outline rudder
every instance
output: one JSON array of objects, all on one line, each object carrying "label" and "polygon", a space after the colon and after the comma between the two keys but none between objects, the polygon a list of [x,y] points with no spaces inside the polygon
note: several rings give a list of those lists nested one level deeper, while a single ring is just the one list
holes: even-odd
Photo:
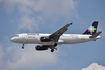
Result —
[{"label": "rudder", "polygon": [[89,25],[91,26],[82,34],[91,34],[92,35],[96,33],[98,24],[98,21],[95,21],[91,24],[93,25]]}]

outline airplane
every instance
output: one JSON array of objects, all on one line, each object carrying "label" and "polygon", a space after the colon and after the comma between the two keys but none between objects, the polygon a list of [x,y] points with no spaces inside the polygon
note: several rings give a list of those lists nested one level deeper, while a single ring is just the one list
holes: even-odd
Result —
[{"label": "airplane", "polygon": [[35,48],[38,52],[39,51],[48,50],[50,47],[51,51],[51,52],[55,52],[53,51],[58,49],[56,47],[57,45],[66,44],[73,44],[82,43],[90,41],[96,41],[96,40],[101,38],[101,36],[97,36],[103,32],[101,31],[96,33],[98,24],[98,21],[94,21],[86,31],[82,34],[62,34],[66,31],[67,31],[69,26],[73,24],[71,23],[67,24],[57,31],[51,34],[47,34],[33,33],[27,33],[17,34],[13,37],[11,39],[12,42],[17,43],[21,43],[22,45],[22,49],[24,49],[24,44],[38,44],[40,45],[36,45]]}]

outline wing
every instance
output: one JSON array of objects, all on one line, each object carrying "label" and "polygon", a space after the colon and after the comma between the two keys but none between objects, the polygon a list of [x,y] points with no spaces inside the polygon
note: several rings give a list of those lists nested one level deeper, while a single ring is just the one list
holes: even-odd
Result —
[{"label": "wing", "polygon": [[67,31],[68,28],[71,24],[72,26],[72,23],[68,23],[70,24],[67,24],[63,27],[49,36],[52,40],[52,41],[57,42],[60,36],[66,31]]}]

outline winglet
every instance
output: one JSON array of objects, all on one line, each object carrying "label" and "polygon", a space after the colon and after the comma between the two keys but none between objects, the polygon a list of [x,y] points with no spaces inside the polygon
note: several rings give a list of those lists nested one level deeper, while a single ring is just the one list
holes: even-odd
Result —
[{"label": "winglet", "polygon": [[71,24],[72,26],[72,22],[68,24],[63,27],[69,27]]},{"label": "winglet", "polygon": [[71,26],[73,22],[71,22],[70,24]]},{"label": "winglet", "polygon": [[95,38],[96,37],[101,33],[103,32],[101,31],[97,33],[92,35],[93,36],[88,37],[90,38]]}]

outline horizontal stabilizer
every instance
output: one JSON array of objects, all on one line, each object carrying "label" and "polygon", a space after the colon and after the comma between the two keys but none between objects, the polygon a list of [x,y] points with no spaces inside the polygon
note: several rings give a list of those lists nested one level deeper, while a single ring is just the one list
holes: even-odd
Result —
[{"label": "horizontal stabilizer", "polygon": [[95,34],[94,34],[88,38],[94,38],[96,37],[101,33],[103,32],[99,32]]}]

